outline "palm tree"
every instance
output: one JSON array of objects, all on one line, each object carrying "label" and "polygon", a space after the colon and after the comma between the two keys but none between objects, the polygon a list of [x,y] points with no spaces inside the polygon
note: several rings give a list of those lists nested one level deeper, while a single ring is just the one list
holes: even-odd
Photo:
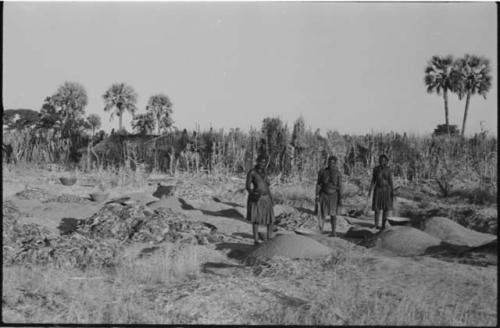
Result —
[{"label": "palm tree", "polygon": [[123,83],[115,83],[109,88],[103,96],[104,102],[105,104],[104,111],[109,111],[114,108],[117,110],[111,114],[111,118],[113,118],[113,114],[117,114],[119,118],[119,130],[122,131],[122,117],[125,110],[133,114],[135,113],[136,109],[137,94],[132,87]]},{"label": "palm tree", "polygon": [[455,64],[455,70],[459,76],[457,86],[457,91],[460,101],[466,95],[466,101],[463,119],[461,135],[464,136],[465,128],[471,96],[477,94],[482,95],[486,100],[486,95],[490,88],[492,78],[490,75],[490,71],[489,60],[485,58],[467,54],[462,58],[458,59]]},{"label": "palm tree", "polygon": [[171,115],[173,111],[172,108],[173,105],[167,95],[161,94],[157,94],[150,97],[146,109],[151,112],[153,116],[156,123],[157,134],[160,134],[161,129],[166,128],[172,125]]},{"label": "palm tree", "polygon": [[453,66],[453,57],[449,55],[444,57],[437,56],[433,56],[429,62],[425,70],[425,84],[427,87],[427,92],[430,93],[435,92],[440,96],[442,90],[445,109],[445,120],[447,133],[450,134],[449,127],[448,93],[448,91],[454,91],[456,87],[455,82]]}]

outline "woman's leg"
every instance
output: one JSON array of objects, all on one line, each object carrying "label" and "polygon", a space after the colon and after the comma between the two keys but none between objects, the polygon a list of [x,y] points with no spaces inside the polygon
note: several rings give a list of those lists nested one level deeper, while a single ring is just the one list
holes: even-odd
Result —
[{"label": "woman's leg", "polygon": [[267,240],[270,240],[272,235],[273,225],[273,223],[269,223],[268,225],[267,223]]},{"label": "woman's leg", "polygon": [[389,210],[383,210],[382,217],[382,229],[385,229],[386,225],[386,222],[390,212]]},{"label": "woman's leg", "polygon": [[380,212],[378,209],[374,211],[375,215],[374,213],[375,224],[375,228],[378,228],[379,226],[379,216]]},{"label": "woman's leg", "polygon": [[332,215],[330,216],[330,220],[332,231],[331,236],[334,237],[336,237],[336,223],[337,219],[336,215]]},{"label": "woman's leg", "polygon": [[259,243],[258,232],[258,225],[257,223],[253,223],[252,227],[253,231],[253,235],[254,241],[255,243]]},{"label": "woman's leg", "polygon": [[319,231],[323,232],[324,221],[321,211],[318,211],[317,219],[318,221],[318,227]]}]

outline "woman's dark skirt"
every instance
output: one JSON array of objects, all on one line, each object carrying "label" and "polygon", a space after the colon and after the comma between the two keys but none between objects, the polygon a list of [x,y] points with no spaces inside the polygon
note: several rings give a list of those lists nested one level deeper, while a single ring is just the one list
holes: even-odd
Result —
[{"label": "woman's dark skirt", "polygon": [[275,216],[274,218],[273,204],[270,195],[261,195],[257,201],[255,201],[248,199],[247,206],[247,219],[253,223],[260,224],[270,224],[274,222]]},{"label": "woman's dark skirt", "polygon": [[338,193],[329,194],[323,193],[321,193],[319,199],[319,209],[321,217],[332,216],[337,215],[338,203]]},{"label": "woman's dark skirt", "polygon": [[391,193],[390,188],[375,188],[374,190],[372,206],[372,210],[376,211],[380,211],[380,210],[384,211],[393,210],[393,200],[391,196]]}]

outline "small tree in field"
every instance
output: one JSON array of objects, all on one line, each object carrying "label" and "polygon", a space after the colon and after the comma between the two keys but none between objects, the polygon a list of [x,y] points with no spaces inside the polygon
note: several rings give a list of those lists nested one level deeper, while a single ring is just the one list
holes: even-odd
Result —
[{"label": "small tree in field", "polygon": [[137,95],[132,87],[123,83],[115,83],[109,88],[103,96],[103,99],[105,104],[104,111],[106,112],[111,111],[114,107],[116,112],[112,112],[111,117],[112,119],[114,114],[118,115],[119,119],[119,131],[123,130],[122,129],[122,117],[124,112],[127,111],[132,114],[134,114],[136,110]]},{"label": "small tree in field", "polygon": [[149,134],[153,131],[155,123],[153,115],[150,113],[144,113],[146,114],[141,114],[135,115],[132,121],[132,126],[133,130],[140,134]]},{"label": "small tree in field", "polygon": [[167,95],[161,94],[156,94],[149,98],[148,104],[146,109],[151,112],[153,117],[155,121],[157,134],[160,135],[162,129],[165,129],[171,126],[173,122],[172,121],[171,116],[173,112],[172,107],[173,105]]},{"label": "small tree in field", "polygon": [[466,122],[467,118],[471,95],[479,94],[486,99],[486,95],[491,86],[491,81],[489,60],[485,58],[467,54],[462,58],[458,59],[455,64],[455,70],[459,76],[457,86],[457,92],[460,100],[461,99],[466,96],[466,102],[464,112],[461,135],[464,136]]},{"label": "small tree in field", "polygon": [[99,116],[95,114],[90,114],[87,118],[87,122],[90,127],[92,131],[92,138],[94,135],[96,130],[100,128],[101,126],[101,120]]}]

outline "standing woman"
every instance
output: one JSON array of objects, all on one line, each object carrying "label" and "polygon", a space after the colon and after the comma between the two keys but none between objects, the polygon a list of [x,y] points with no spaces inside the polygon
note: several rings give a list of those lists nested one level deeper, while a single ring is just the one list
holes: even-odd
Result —
[{"label": "standing woman", "polygon": [[267,159],[261,155],[257,159],[256,166],[248,172],[246,182],[246,189],[249,194],[247,204],[247,219],[252,222],[253,234],[255,246],[259,244],[258,235],[258,225],[263,224],[267,225],[267,240],[270,239],[273,227],[274,220],[273,203],[269,187],[270,184],[265,170]]},{"label": "standing woman", "polygon": [[[384,154],[379,157],[379,166],[374,167],[372,180],[370,186],[368,197],[369,199],[373,190],[373,196],[372,209],[375,214],[375,227],[378,229],[385,229],[386,222],[389,212],[393,210],[393,205],[394,193],[392,173],[390,168],[388,165],[388,157]],[[379,227],[379,215],[382,210],[382,227]]]},{"label": "standing woman", "polygon": [[323,221],[326,216],[329,216],[332,228],[332,232],[330,236],[336,237],[336,222],[339,209],[342,204],[342,181],[341,174],[337,167],[337,157],[331,155],[328,159],[328,166],[325,168],[319,171],[316,187],[316,203],[319,205],[317,210],[319,230],[323,232]]}]

